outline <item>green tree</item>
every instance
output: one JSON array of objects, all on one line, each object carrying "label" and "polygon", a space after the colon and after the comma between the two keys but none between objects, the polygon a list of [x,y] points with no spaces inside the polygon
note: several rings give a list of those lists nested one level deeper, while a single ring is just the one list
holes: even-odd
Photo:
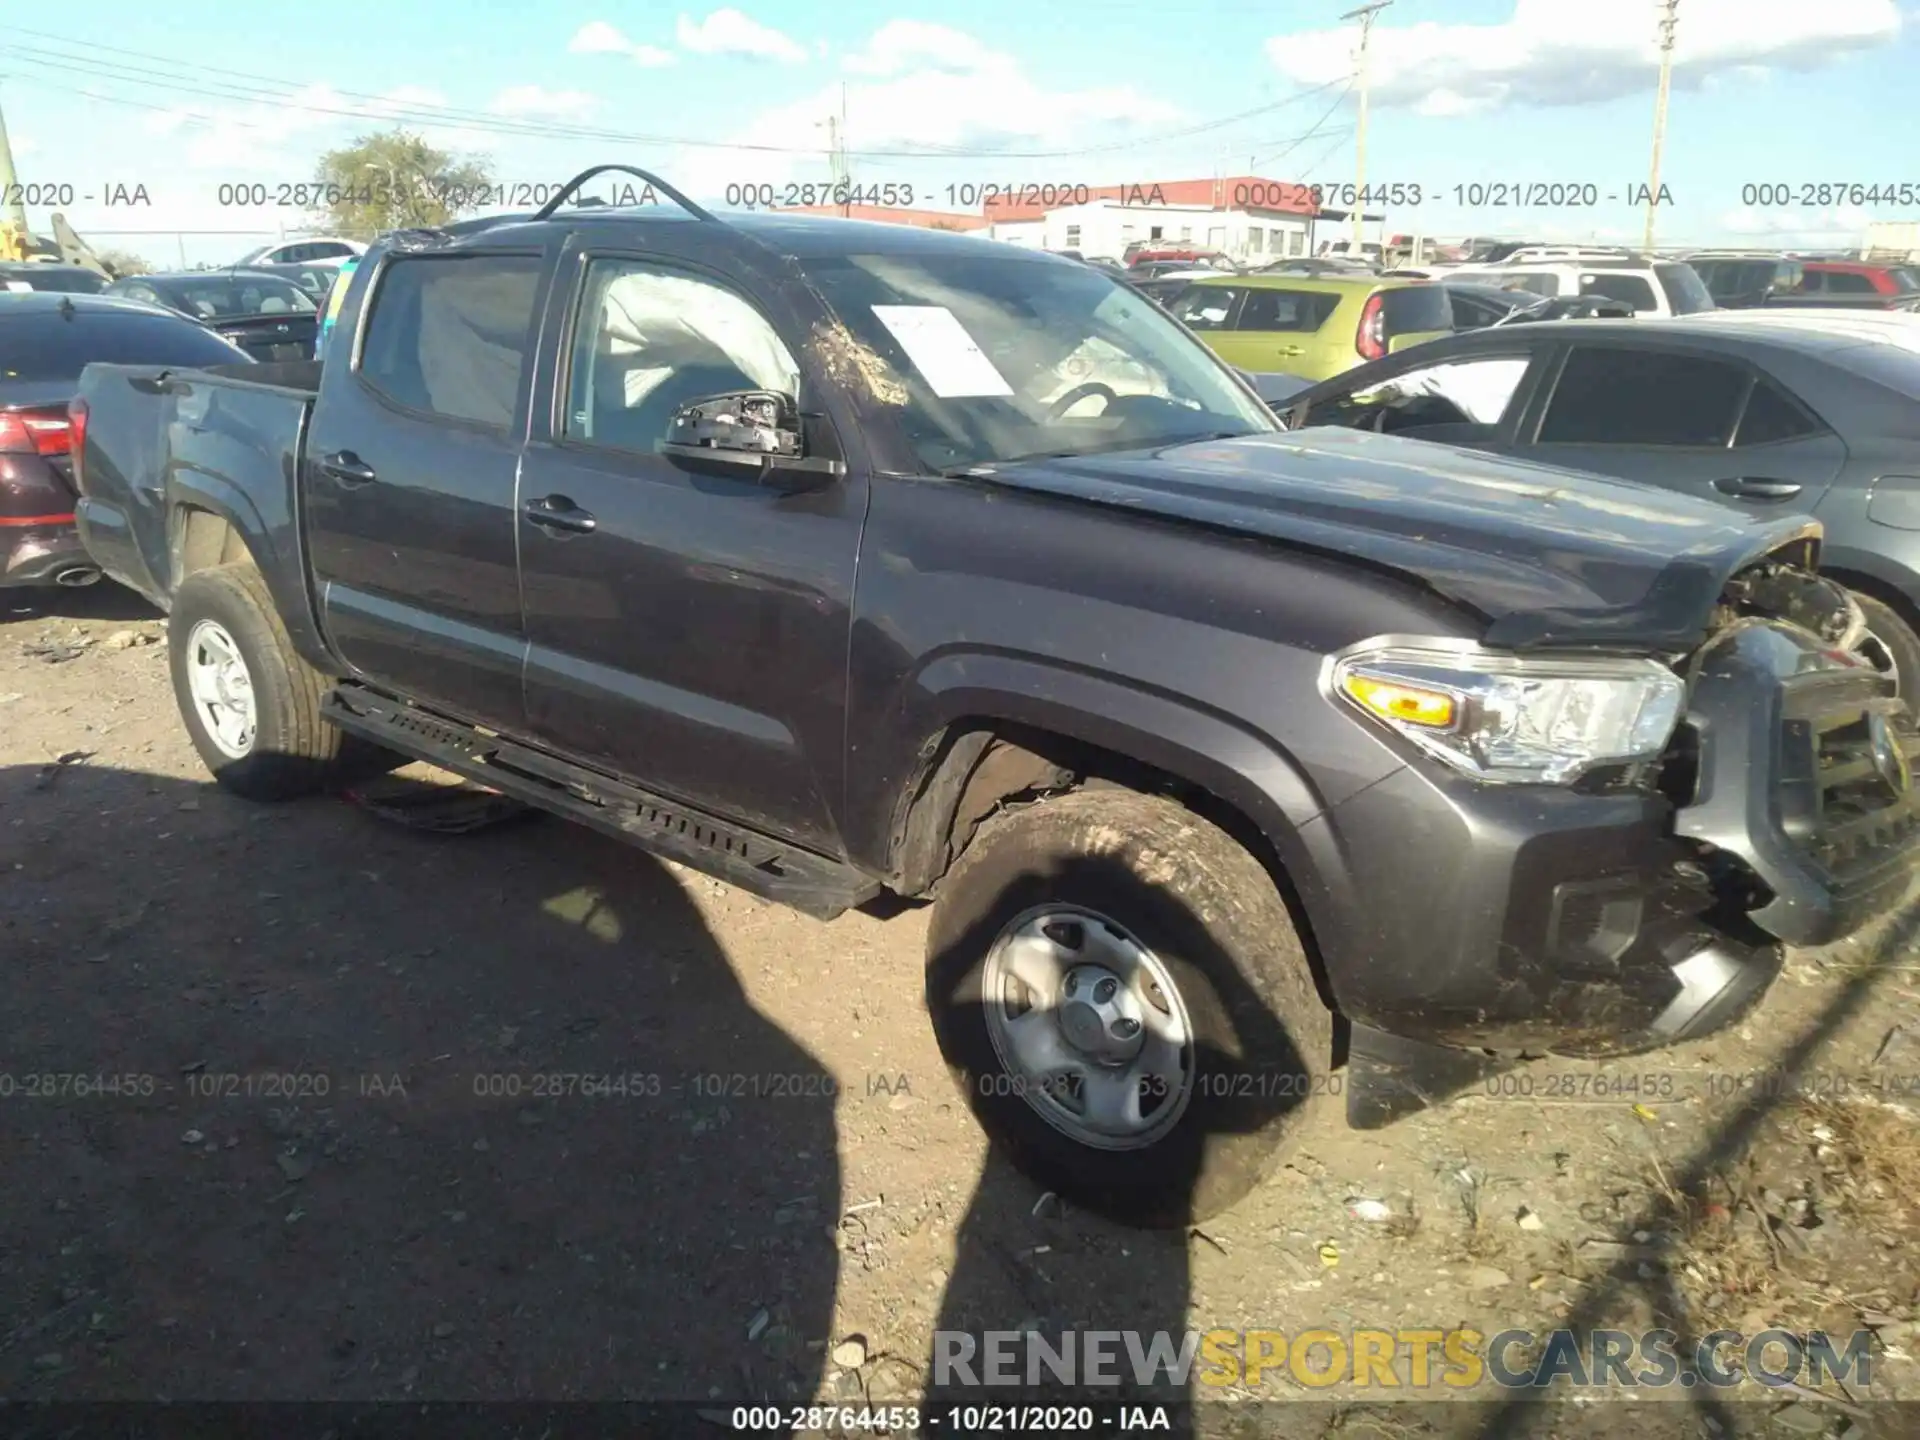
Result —
[{"label": "green tree", "polygon": [[98,253],[97,259],[116,277],[147,274],[153,273],[153,267],[146,259],[127,250],[109,249]]},{"label": "green tree", "polygon": [[350,145],[322,154],[315,171],[316,211],[328,232],[365,241],[392,229],[438,226],[484,206],[493,175],[491,161],[484,157],[457,157],[433,147],[415,133],[398,128],[357,137]]}]

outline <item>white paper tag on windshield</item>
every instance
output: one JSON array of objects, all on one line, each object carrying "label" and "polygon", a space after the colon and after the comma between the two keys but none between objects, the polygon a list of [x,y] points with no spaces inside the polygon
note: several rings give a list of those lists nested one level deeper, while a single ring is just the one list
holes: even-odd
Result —
[{"label": "white paper tag on windshield", "polygon": [[9,292],[30,292],[34,289],[30,282],[17,280],[8,280],[5,288]]},{"label": "white paper tag on windshield", "polygon": [[941,398],[965,398],[1013,395],[1013,390],[950,309],[942,306],[909,306],[873,305],[873,313],[897,339],[934,393]]}]

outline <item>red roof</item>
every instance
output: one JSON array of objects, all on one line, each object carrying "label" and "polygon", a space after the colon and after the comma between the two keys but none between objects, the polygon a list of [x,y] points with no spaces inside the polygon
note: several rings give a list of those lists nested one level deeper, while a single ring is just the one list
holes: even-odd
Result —
[{"label": "red roof", "polygon": [[[1225,210],[1269,211],[1313,217],[1318,211],[1307,185],[1249,175],[1203,179],[1136,182],[1100,187],[1068,186],[1041,186],[1017,188],[1010,195],[996,196],[983,203],[982,214],[997,222],[1039,220],[1050,210],[1085,201],[1112,199],[1128,206],[1189,206]],[[1065,200],[1049,194],[1035,196],[1028,191],[1067,192]]]}]

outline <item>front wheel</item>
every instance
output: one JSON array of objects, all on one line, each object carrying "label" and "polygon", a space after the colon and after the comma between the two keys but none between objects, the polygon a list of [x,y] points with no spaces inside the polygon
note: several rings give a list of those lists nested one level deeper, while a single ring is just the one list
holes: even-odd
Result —
[{"label": "front wheel", "polygon": [[1220,1212],[1254,1189],[1338,1085],[1330,1074],[1331,1024],[1285,904],[1263,865],[1222,830],[1171,800],[1127,791],[1082,791],[1003,813],[983,825],[939,890],[929,934],[928,1000],[940,1045],[979,1120],[1022,1169],[1047,1187],[1125,1223],[1174,1227]]},{"label": "front wheel", "polygon": [[258,569],[249,564],[233,564],[194,573],[178,589],[168,619],[170,670],[177,703],[197,753],[221,786],[249,799],[273,801],[314,793],[396,765],[401,758],[345,734],[321,717],[321,702],[330,682],[296,654]]},{"label": "front wheel", "polygon": [[1859,650],[1874,666],[1895,679],[1899,694],[1916,713],[1920,715],[1920,637],[1893,608],[1870,596],[1854,591],[1853,596],[1865,619],[1868,633]]}]

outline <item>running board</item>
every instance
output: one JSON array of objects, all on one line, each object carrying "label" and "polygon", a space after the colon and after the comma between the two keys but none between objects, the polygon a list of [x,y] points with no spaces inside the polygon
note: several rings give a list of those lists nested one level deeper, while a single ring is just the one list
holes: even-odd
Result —
[{"label": "running board", "polygon": [[517,743],[348,682],[339,685],[325,697],[321,712],[330,723],[379,745],[430,762],[541,809],[584,824],[650,852],[669,858],[826,921],[880,894],[880,884],[851,867]]}]

